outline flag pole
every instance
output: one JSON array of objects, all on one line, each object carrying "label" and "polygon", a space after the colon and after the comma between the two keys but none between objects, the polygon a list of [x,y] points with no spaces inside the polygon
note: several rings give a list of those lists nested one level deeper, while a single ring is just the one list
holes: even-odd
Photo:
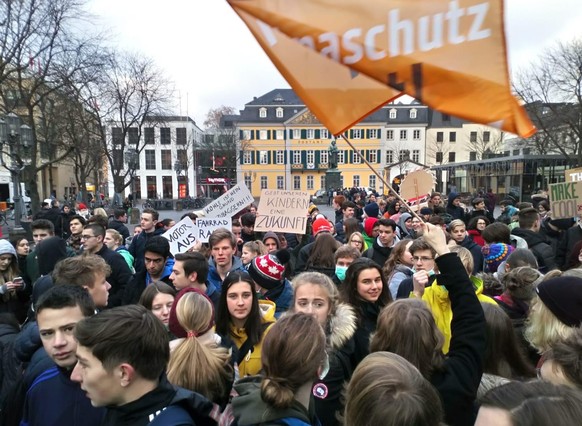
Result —
[{"label": "flag pole", "polygon": [[[401,202],[401,205],[405,204],[408,205],[407,201],[402,198],[386,181],[374,168],[361,153],[342,132],[341,136],[360,158],[367,166],[380,180],[384,185],[385,189],[387,187],[390,192]],[[425,222],[417,213],[412,211],[412,209],[408,209],[412,216],[418,218],[421,222]]]}]

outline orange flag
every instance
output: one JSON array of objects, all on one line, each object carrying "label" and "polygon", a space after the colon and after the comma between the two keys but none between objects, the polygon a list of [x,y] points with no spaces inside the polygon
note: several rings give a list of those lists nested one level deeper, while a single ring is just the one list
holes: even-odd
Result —
[{"label": "orange flag", "polygon": [[473,122],[487,124],[524,137],[531,135],[536,131],[525,111],[511,94],[506,56],[502,0],[236,0],[227,0],[248,27],[279,70],[308,107],[334,135],[340,134],[386,103],[405,93],[435,109]]}]

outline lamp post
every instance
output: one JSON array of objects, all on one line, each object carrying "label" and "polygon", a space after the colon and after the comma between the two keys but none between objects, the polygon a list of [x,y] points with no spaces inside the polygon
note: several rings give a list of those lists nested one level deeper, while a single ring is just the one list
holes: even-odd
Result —
[{"label": "lamp post", "polygon": [[134,185],[135,173],[136,170],[139,166],[139,152],[135,149],[129,149],[125,154],[125,159],[129,169],[131,182],[130,183],[130,191],[132,207],[133,207],[135,199],[134,191],[135,189]]},{"label": "lamp post", "polygon": [[[27,124],[22,124],[22,120],[15,113],[10,113],[5,116],[5,119],[0,119],[0,142],[2,146],[2,151],[0,155],[1,164],[10,172],[13,185],[13,195],[15,219],[14,229],[14,233],[23,233],[24,231],[21,225],[21,218],[23,210],[22,205],[22,197],[20,183],[21,171],[28,165],[30,165],[30,149],[33,143],[32,136],[32,130]],[[9,163],[5,161],[4,157],[5,153],[9,158]]]}]

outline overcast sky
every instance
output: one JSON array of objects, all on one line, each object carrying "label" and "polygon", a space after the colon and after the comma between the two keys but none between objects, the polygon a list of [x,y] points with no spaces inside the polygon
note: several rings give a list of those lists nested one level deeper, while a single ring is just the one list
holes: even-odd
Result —
[{"label": "overcast sky", "polygon": [[[109,29],[112,43],[120,48],[140,52],[154,59],[174,83],[176,91],[176,102],[175,113],[188,114],[201,126],[207,112],[210,108],[226,105],[240,109],[255,96],[259,96],[275,88],[289,87],[245,26],[225,0],[90,0],[90,9],[100,27]],[[526,65],[545,49],[559,42],[582,37],[582,0],[506,0],[506,29],[511,67],[515,69]]]}]

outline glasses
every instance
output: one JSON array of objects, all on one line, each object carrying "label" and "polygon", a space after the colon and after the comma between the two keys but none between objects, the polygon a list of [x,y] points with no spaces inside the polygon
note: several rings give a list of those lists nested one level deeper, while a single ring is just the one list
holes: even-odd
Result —
[{"label": "glasses", "polygon": [[87,240],[91,238],[95,237],[97,236],[91,235],[82,235],[81,238],[83,240]]},{"label": "glasses", "polygon": [[412,258],[414,262],[419,262],[424,263],[431,260],[433,260],[435,259],[431,257],[427,257],[423,256],[421,257],[415,256],[412,257]]}]

